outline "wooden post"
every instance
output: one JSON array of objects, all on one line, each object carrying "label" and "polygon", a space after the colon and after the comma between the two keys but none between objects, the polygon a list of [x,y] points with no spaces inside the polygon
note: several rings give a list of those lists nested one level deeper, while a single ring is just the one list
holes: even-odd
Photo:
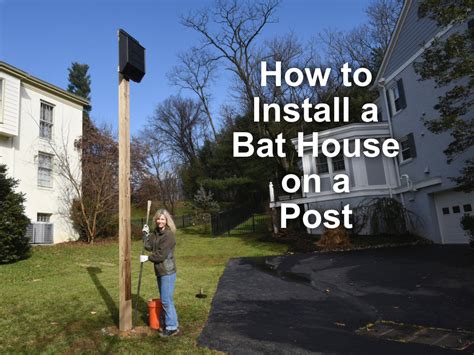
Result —
[{"label": "wooden post", "polygon": [[122,74],[119,74],[119,290],[120,294],[119,307],[119,328],[122,332],[132,330],[132,308],[131,285],[131,228],[130,221],[131,217],[130,196],[130,124],[129,93],[130,87],[128,79],[124,78]]},{"label": "wooden post", "polygon": [[276,235],[279,233],[279,225],[277,219],[278,221],[278,213],[277,208],[272,208],[271,211],[271,216],[273,228],[273,232],[275,236]]},{"label": "wooden post", "polygon": [[274,187],[272,182],[269,182],[269,189],[270,203],[275,202],[274,191]]}]

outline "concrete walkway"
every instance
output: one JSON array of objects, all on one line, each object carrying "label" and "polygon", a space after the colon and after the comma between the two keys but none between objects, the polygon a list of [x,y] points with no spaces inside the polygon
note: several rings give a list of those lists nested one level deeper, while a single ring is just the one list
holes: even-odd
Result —
[{"label": "concrete walkway", "polygon": [[[371,250],[339,253],[305,254],[254,259],[235,259],[230,261],[218,285],[208,322],[199,339],[199,345],[234,354],[263,353],[317,353],[438,354],[473,353],[474,346],[466,347],[473,338],[471,333],[474,329],[474,253],[465,246],[423,246],[418,247]],[[441,333],[433,328],[443,328]]]}]

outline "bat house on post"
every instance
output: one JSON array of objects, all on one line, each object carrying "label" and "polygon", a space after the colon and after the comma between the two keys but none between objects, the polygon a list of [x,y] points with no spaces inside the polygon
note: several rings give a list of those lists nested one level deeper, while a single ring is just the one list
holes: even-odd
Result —
[{"label": "bat house on post", "polygon": [[119,291],[120,295],[119,306],[119,328],[121,332],[126,332],[132,329],[132,308],[131,285],[131,221],[130,190],[130,89],[129,80],[140,82],[145,74],[145,49],[137,40],[121,29],[118,31],[119,51]]},{"label": "bat house on post", "polygon": [[131,80],[138,83],[141,81],[145,74],[145,48],[135,39],[123,30],[121,28],[119,31],[119,71],[127,80]]}]

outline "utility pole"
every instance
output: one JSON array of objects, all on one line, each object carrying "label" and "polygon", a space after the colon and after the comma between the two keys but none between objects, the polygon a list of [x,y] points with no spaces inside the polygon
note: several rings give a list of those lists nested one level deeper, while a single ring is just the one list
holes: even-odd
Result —
[{"label": "utility pole", "polygon": [[131,265],[131,211],[130,178],[130,79],[136,82],[140,82],[145,73],[144,49],[139,42],[122,30],[118,30],[119,44],[119,161],[119,327],[120,331],[125,332],[132,329]]}]

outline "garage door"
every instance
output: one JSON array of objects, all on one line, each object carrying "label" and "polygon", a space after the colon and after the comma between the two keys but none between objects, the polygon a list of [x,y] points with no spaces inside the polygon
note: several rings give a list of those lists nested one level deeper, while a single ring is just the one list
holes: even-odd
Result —
[{"label": "garage door", "polygon": [[460,220],[465,213],[472,214],[474,206],[474,193],[466,193],[451,191],[444,192],[435,194],[435,201],[440,229],[441,236],[443,244],[453,244],[468,243],[469,241],[465,233],[460,224]]}]

